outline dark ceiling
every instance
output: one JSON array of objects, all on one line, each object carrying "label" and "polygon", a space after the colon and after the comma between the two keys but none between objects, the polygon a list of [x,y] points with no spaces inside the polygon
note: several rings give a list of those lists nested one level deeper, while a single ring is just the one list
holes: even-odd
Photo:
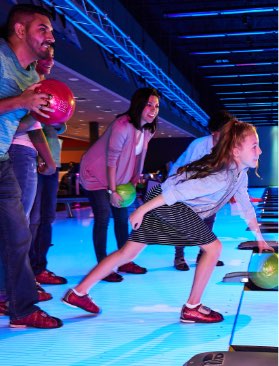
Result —
[{"label": "dark ceiling", "polygon": [[277,20],[278,10],[276,1],[246,1],[240,0],[218,1],[186,1],[152,0],[119,0],[167,55],[169,59],[187,78],[194,85],[201,95],[201,106],[209,114],[217,109],[225,108],[242,120],[258,125],[270,126],[277,125],[278,91],[278,24]]},{"label": "dark ceiling", "polygon": [[[129,40],[137,43],[143,53],[147,33],[164,52],[164,71],[172,80],[174,64],[199,93],[198,104],[207,115],[224,108],[243,120],[259,126],[277,126],[278,92],[278,25],[277,20],[278,10],[276,1],[248,1],[242,0],[216,1],[130,0],[45,0],[1,0],[0,22],[4,22],[5,17],[13,3],[31,2],[38,5],[43,4],[52,8],[58,13],[68,17],[67,25],[72,24],[76,30],[85,27],[86,41],[82,46],[88,50],[88,60],[92,54],[97,55],[103,47],[121,60],[125,66],[130,62],[133,56],[121,51],[135,50]],[[68,128],[64,136],[90,141],[89,121],[99,122],[99,134],[103,132],[116,115],[127,109],[129,102],[128,96],[117,90],[116,82],[124,85],[121,78],[115,76],[110,68],[102,66],[105,71],[96,74],[93,62],[89,67],[83,62],[84,56],[83,50],[76,48],[71,52],[69,42],[65,42],[64,36],[68,28],[63,25],[61,42],[55,53],[55,65],[50,76],[68,83],[77,98],[77,106],[75,114],[68,123]],[[172,104],[167,98],[166,108],[170,113],[164,117],[160,115],[159,127],[155,137],[197,137],[204,133],[204,129],[191,130],[193,113],[182,107],[172,109]],[[138,61],[149,69],[152,76],[157,70],[148,67],[149,63],[144,63],[144,58],[141,54]],[[110,23],[110,19],[128,35],[122,37]],[[131,20],[120,10],[119,1],[132,16]],[[134,17],[145,31],[132,27],[135,23]],[[176,89],[172,89],[171,100],[174,95],[180,96]],[[127,49],[118,47],[127,42]],[[187,95],[187,86],[180,85]],[[94,3],[104,12],[95,10]],[[101,76],[107,80],[104,85]],[[78,6],[79,13],[73,11]],[[88,20],[92,21],[86,29]],[[77,36],[82,39],[80,31]],[[102,57],[100,64],[105,62]],[[105,29],[106,35],[101,33]],[[164,83],[168,86],[168,80]]]}]

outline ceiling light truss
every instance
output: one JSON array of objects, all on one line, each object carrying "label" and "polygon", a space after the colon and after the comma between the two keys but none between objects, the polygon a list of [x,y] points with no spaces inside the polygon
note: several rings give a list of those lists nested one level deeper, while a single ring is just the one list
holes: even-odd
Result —
[{"label": "ceiling light truss", "polygon": [[203,126],[206,126],[208,122],[208,115],[179,87],[132,41],[128,35],[124,34],[91,0],[79,0],[74,2],[69,0],[43,0],[44,3],[51,7],[54,7],[57,12],[64,15],[69,22],[91,39],[123,62],[130,69],[142,77],[151,85],[160,91],[164,96],[190,115]]}]

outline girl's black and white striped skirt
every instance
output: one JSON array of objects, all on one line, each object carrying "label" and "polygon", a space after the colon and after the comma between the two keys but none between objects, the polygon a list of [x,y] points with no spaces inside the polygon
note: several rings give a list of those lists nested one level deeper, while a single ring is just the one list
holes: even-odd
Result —
[{"label": "girl's black and white striped skirt", "polygon": [[[131,232],[128,239],[129,240],[149,245],[154,244],[180,246],[191,246],[208,244],[216,240],[216,236],[214,234],[200,217],[189,207],[181,202],[178,202],[170,206],[164,205],[148,212],[144,217],[140,228]],[[146,202],[162,193],[161,186],[158,184],[146,193],[145,201]]]}]

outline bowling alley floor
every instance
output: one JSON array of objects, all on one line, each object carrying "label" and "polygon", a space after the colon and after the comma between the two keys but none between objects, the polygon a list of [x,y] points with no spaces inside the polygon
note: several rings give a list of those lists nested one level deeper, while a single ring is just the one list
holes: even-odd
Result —
[{"label": "bowling alley floor", "polygon": [[[135,261],[149,270],[145,275],[124,274],[124,281],[120,283],[100,282],[90,293],[93,298],[102,308],[102,313],[98,316],[93,316],[79,309],[68,307],[59,300],[67,289],[75,285],[89,270],[96,262],[92,245],[91,233],[93,219],[88,208],[74,209],[75,218],[68,218],[65,211],[58,212],[54,226],[53,239],[54,246],[49,251],[49,269],[68,278],[68,285],[44,286],[47,291],[53,293],[53,300],[39,304],[47,312],[62,319],[65,325],[61,328],[52,330],[27,329],[23,330],[8,328],[8,317],[0,316],[0,361],[2,366],[46,366],[50,365],[77,366],[181,366],[192,357],[200,352],[228,351],[230,346],[253,347],[277,347],[278,343],[278,300],[276,291],[244,291],[244,285],[240,282],[222,282],[223,277],[230,272],[247,271],[252,251],[236,249],[239,243],[253,239],[252,233],[246,230],[246,224],[237,216],[230,216],[230,209],[228,204],[218,214],[214,231],[224,244],[221,258],[225,263],[225,267],[217,267],[203,296],[203,303],[221,312],[225,318],[224,322],[213,324],[183,324],[179,322],[180,310],[188,295],[194,274],[197,247],[185,249],[185,257],[190,267],[190,271],[180,272],[173,268],[174,247],[149,246]],[[115,250],[115,242],[113,234],[113,222],[109,227],[109,251]],[[250,194],[255,197],[261,197],[263,189],[251,189]],[[266,240],[277,240],[277,234],[264,233]]]}]

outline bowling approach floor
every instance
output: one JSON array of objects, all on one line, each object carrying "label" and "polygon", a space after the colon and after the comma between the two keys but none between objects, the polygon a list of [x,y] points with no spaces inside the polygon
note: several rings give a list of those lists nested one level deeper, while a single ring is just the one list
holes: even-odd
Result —
[{"label": "bowling approach floor", "polygon": [[[64,323],[63,328],[52,330],[41,330],[35,329],[17,330],[8,328],[8,317],[0,316],[0,363],[5,366],[32,366],[65,365],[84,366],[88,365],[109,366],[181,366],[192,357],[200,352],[228,351],[231,345],[242,347],[277,347],[278,322],[277,318],[278,300],[276,291],[243,291],[244,287],[240,282],[221,282],[226,273],[238,271],[247,271],[252,251],[236,249],[239,243],[249,240],[254,240],[251,232],[246,230],[246,224],[237,216],[230,216],[230,208],[227,204],[218,214],[215,226],[215,232],[224,245],[221,259],[225,262],[225,266],[216,268],[203,297],[203,303],[223,313],[225,321],[214,324],[183,324],[179,322],[179,312],[189,292],[195,268],[195,260],[198,250],[197,246],[184,251],[191,270],[187,272],[178,272],[173,267],[173,257],[174,249],[170,247],[150,246],[136,259],[137,263],[148,268],[148,273],[144,275],[124,275],[125,279],[122,283],[113,283],[101,282],[91,291],[91,295],[102,308],[102,314],[96,317],[90,315],[81,310],[68,307],[59,300],[69,287],[74,286],[88,271],[95,263],[91,239],[91,231],[93,219],[88,208],[74,210],[75,218],[67,218],[66,211],[58,212],[54,226],[53,241],[54,245],[49,251],[49,268],[58,274],[67,277],[69,284],[44,287],[53,294],[53,300],[41,304],[42,308],[51,314],[60,317]],[[109,227],[109,251],[116,249],[113,233],[113,222]],[[261,197],[264,189],[251,189],[250,196]],[[264,233],[266,240],[277,240],[277,234]]]}]

